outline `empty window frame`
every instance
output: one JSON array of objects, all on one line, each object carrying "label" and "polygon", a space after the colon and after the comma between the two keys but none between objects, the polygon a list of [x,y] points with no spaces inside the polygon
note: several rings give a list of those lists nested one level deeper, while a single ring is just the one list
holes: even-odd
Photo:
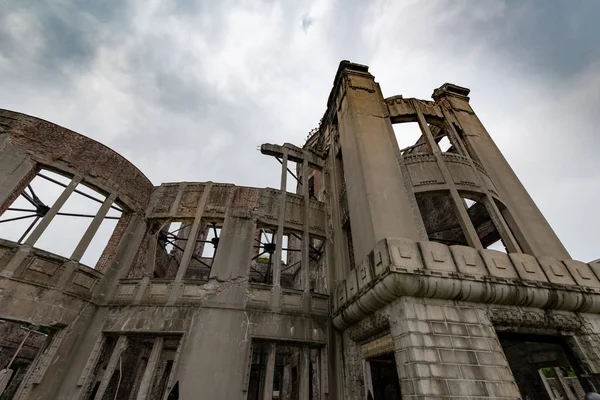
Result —
[{"label": "empty window frame", "polygon": [[17,322],[5,320],[0,320],[0,366],[7,371],[4,391],[0,392],[0,399],[10,399],[15,398],[18,390],[36,357],[42,352],[47,344],[50,332],[42,328],[34,329]]},{"label": "empty window frame", "polygon": [[397,143],[400,150],[401,154],[420,153],[428,153],[430,152],[420,128],[417,122],[404,122],[402,123],[394,123],[392,126]]},{"label": "empty window frame", "polygon": [[[72,179],[48,170],[41,170],[23,189],[19,195],[0,217],[0,237],[19,243],[25,243],[36,229],[69,184]],[[74,255],[74,251],[93,220],[99,212],[102,204],[106,201],[106,195],[88,186],[83,182],[77,185],[74,191],[67,199],[50,223],[35,242],[35,247],[69,258]],[[123,212],[123,208],[116,202],[112,202],[105,215],[101,216],[102,220],[91,241],[85,248],[83,255],[76,255],[82,263],[91,267],[95,266],[111,236]]]},{"label": "empty window frame", "polygon": [[[187,245],[193,224],[193,220],[173,220],[164,224],[157,236],[157,242],[154,272],[154,276],[158,278],[174,278],[180,266],[185,249]],[[192,254],[184,277],[185,279],[208,280],[212,266],[218,247],[222,222],[214,221],[204,221],[203,219],[198,236],[194,239],[196,244]]]},{"label": "empty window frame", "polygon": [[[274,227],[258,227],[255,234],[253,256],[251,260],[250,273],[250,281],[258,283],[273,284],[273,269],[276,261],[275,257],[278,247],[276,242],[277,234],[277,229]],[[293,287],[297,275],[299,276],[301,261],[301,235],[290,232],[284,232],[282,238],[280,266],[281,264],[281,282],[282,286]]]},{"label": "empty window frame", "polygon": [[[247,400],[259,400],[264,398],[263,394],[270,391],[272,399],[287,400],[299,399],[303,385],[309,399],[317,400],[322,399],[321,377],[322,369],[321,359],[322,355],[320,348],[298,345],[293,345],[282,342],[272,342],[254,341],[252,345],[252,354],[249,367],[250,371],[247,387]],[[268,368],[270,352],[275,350],[273,367],[272,371]],[[266,384],[271,378],[272,373],[272,388],[265,388]]]},{"label": "empty window frame", "polygon": [[477,195],[471,195],[467,198],[463,193],[463,200],[469,217],[475,229],[483,247],[487,249],[491,249],[506,252],[507,250],[500,233],[497,228],[484,201]]},{"label": "empty window frame", "polygon": [[[250,268],[250,282],[272,284],[275,255],[277,250],[276,237],[276,228],[259,227],[255,235],[254,250]],[[282,237],[280,285],[285,288],[296,289],[303,289],[301,273],[302,259],[302,235],[298,232],[285,230]],[[310,236],[308,253],[309,259],[309,290],[324,293],[326,289],[324,257],[324,240]]]},{"label": "empty window frame", "polygon": [[419,210],[428,236],[428,240],[441,243],[448,245],[468,245],[467,241],[458,218],[451,198],[449,192],[427,192],[429,193],[418,194],[416,198]]},{"label": "empty window frame", "polygon": [[203,220],[199,234],[196,243],[197,243],[192,258],[184,276],[185,279],[208,280],[218,249],[221,233],[222,225],[222,221],[209,220]]},{"label": "empty window frame", "polygon": [[180,341],[179,337],[168,336],[164,337],[140,336],[126,336],[106,335],[102,340],[98,355],[92,354],[89,362],[95,364],[90,368],[89,376],[82,376],[81,382],[84,386],[84,399],[91,400],[112,399],[128,400],[140,396],[144,398],[161,399],[166,395],[178,348]]}]

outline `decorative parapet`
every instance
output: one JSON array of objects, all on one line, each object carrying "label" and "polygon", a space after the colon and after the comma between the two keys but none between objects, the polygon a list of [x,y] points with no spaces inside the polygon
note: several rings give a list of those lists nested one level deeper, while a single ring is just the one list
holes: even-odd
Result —
[{"label": "decorative parapet", "polygon": [[[272,188],[261,188],[245,187],[219,183],[211,183],[206,206],[203,214],[205,218],[225,219],[228,215],[245,216],[266,224],[276,225],[280,209],[280,191]],[[152,195],[152,199],[146,213],[147,219],[178,220],[192,220],[197,211],[198,201],[208,186],[208,182],[184,182],[182,183],[166,183],[156,188]],[[285,212],[284,225],[286,229],[302,231],[304,218],[304,207],[303,196],[288,192]],[[326,222],[325,203],[310,198],[308,210],[309,214],[308,219],[309,230],[311,235],[322,237],[326,236]]]},{"label": "decorative parapet", "polygon": [[90,301],[92,297],[94,289],[103,277],[102,273],[86,266],[43,250],[31,248],[23,259],[18,260],[15,270],[8,275],[1,272],[12,262],[17,250],[23,246],[7,240],[1,239],[0,244],[0,276],[4,275],[11,280],[29,284],[37,287],[61,291],[65,294],[85,300]]},{"label": "decorative parapet", "polygon": [[379,242],[369,256],[340,283],[332,295],[332,312],[334,325],[339,329],[344,329],[356,323],[397,298],[408,296],[467,301],[494,304],[595,313],[600,313],[600,264],[588,263],[572,260],[558,260],[548,257],[539,257],[518,253],[505,253],[491,249],[478,250],[465,246],[450,246],[428,241],[416,242],[402,238],[388,238]]},{"label": "decorative parapet", "polygon": [[[152,279],[145,285],[143,279],[121,279],[115,297],[109,305],[128,305],[134,303],[141,305],[166,305],[174,283],[173,279]],[[282,289],[281,304],[281,311],[285,313],[298,313],[303,314],[307,311],[311,316],[327,318],[329,311],[329,295],[310,292],[308,303],[308,309],[304,311],[304,294],[303,290]],[[193,304],[198,307],[215,297],[228,287],[229,283],[189,281],[182,281],[183,287],[180,294],[174,301],[173,305]],[[238,284],[246,288],[246,296],[245,309],[262,310],[271,311],[273,304],[273,289],[271,285],[240,283]]]},{"label": "decorative parapet", "polygon": [[[392,123],[407,122],[417,122],[417,112],[413,106],[412,99],[405,99],[401,96],[393,96],[385,99]],[[444,115],[439,105],[432,101],[417,99],[416,103],[427,122],[437,124],[444,120]]]},{"label": "decorative parapet", "polygon": [[[448,168],[454,184],[460,189],[464,189],[484,193],[486,188],[497,196],[498,192],[484,168],[477,162],[461,155],[449,153],[442,153],[442,158]],[[417,192],[435,190],[439,190],[442,186],[446,184],[436,158],[433,154],[425,153],[416,153],[403,155],[404,162],[408,169],[411,181]],[[480,180],[476,175],[475,171],[470,165],[472,160],[481,179],[487,188],[481,187]]]}]

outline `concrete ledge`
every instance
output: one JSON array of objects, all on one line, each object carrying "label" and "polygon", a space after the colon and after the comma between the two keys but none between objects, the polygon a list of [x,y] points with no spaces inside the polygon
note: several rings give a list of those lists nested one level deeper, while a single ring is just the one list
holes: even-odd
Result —
[{"label": "concrete ledge", "polygon": [[[166,305],[174,281],[167,279],[151,279],[145,283],[143,278],[137,279],[124,279],[120,280],[113,299],[109,303],[109,305]],[[221,293],[228,284],[222,284],[215,281],[199,281],[185,280],[182,284],[182,289],[172,305],[181,305],[192,304],[198,307]],[[238,307],[242,309],[249,309],[271,311],[273,304],[273,287],[269,285],[240,282],[239,284],[246,292],[246,301],[244,306]],[[281,305],[281,313],[306,314],[303,308],[304,300],[304,292],[300,290],[288,289],[281,289],[282,300]],[[311,293],[308,302],[308,314],[324,318],[329,315],[329,295],[317,293]]]},{"label": "concrete ledge", "polygon": [[356,323],[399,297],[408,296],[468,301],[484,303],[594,313],[600,313],[600,287],[596,269],[585,263],[572,260],[559,261],[546,257],[535,257],[523,254],[507,254],[493,250],[477,250],[464,246],[447,246],[438,243],[416,242],[402,238],[388,238],[379,242],[369,256],[336,288],[332,301],[333,324],[342,330]]}]

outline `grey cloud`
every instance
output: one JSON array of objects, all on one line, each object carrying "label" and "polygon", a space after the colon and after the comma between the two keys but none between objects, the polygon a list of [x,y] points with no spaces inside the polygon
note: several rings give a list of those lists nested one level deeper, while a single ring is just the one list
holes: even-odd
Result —
[{"label": "grey cloud", "polygon": [[[595,2],[518,2],[380,1],[368,3],[341,0],[304,2],[248,1],[179,1],[173,2],[65,0],[61,2],[24,1],[0,4],[0,106],[35,115],[83,133],[114,148],[138,166],[152,181],[211,180],[258,186],[278,186],[279,164],[255,151],[262,142],[301,142],[322,116],[338,62],[343,58],[369,65],[387,96],[398,94],[428,98],[434,88],[448,80],[472,88],[472,105],[575,258],[598,258],[598,250],[585,240],[595,235],[591,226],[600,224],[600,217],[591,199],[597,198],[600,165],[595,154],[600,142],[595,124],[600,88],[597,72],[600,59],[595,39],[600,36],[600,30],[593,20],[600,6]],[[28,35],[19,35],[9,20],[17,17],[26,18],[31,25],[20,26]]]}]

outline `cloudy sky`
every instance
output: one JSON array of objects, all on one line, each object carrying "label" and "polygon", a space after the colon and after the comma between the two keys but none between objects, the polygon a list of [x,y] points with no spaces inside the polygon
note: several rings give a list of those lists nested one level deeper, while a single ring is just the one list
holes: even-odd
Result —
[{"label": "cloudy sky", "polygon": [[279,164],[255,150],[262,142],[302,142],[322,115],[339,60],[345,59],[368,65],[387,96],[401,94],[407,97],[429,98],[433,89],[448,81],[471,88],[471,104],[573,257],[585,261],[600,258],[600,156],[600,133],[594,120],[600,113],[600,26],[595,21],[600,13],[600,1],[431,1],[274,1],[40,0],[0,0],[0,107],[38,116],[86,135],[108,145],[137,165],[156,185],[165,181],[221,181],[245,185],[278,187]]}]

